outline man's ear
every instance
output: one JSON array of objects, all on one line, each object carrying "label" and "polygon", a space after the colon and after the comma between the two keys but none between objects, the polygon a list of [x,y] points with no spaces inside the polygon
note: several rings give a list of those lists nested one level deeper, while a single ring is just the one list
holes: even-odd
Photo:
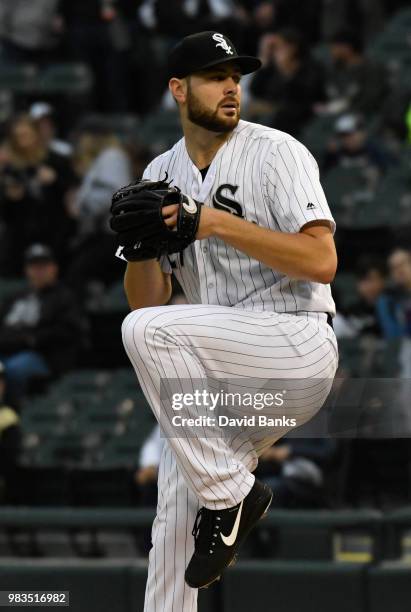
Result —
[{"label": "man's ear", "polygon": [[174,77],[169,80],[169,88],[173,97],[177,103],[181,104],[185,102],[186,100],[187,86],[186,79],[179,79]]}]

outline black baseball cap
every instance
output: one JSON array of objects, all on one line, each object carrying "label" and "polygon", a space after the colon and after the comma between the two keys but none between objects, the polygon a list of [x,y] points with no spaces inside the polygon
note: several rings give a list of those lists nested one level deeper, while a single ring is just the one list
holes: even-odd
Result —
[{"label": "black baseball cap", "polygon": [[32,245],[25,251],[24,258],[25,264],[30,263],[38,261],[42,261],[46,262],[55,261],[54,255],[51,249],[46,245],[38,243]]},{"label": "black baseball cap", "polygon": [[183,38],[172,50],[169,56],[168,62],[167,73],[168,80],[173,77],[182,78],[199,71],[228,61],[232,61],[239,65],[242,74],[248,74],[257,70],[261,67],[262,63],[258,58],[251,56],[239,55],[230,39],[223,34],[213,31],[204,31]]}]

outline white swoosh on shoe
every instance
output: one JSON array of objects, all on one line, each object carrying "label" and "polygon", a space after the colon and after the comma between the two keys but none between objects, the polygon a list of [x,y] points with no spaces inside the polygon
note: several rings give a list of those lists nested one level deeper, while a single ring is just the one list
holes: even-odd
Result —
[{"label": "white swoosh on shoe", "polygon": [[243,504],[243,500],[240,504],[235,522],[231,532],[228,536],[224,536],[221,532],[220,534],[222,540],[226,546],[231,546],[235,543],[237,536],[239,528],[242,510]]}]

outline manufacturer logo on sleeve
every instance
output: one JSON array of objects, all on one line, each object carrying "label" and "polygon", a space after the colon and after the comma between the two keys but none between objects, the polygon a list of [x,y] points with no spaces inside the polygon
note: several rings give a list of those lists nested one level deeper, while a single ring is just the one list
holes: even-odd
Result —
[{"label": "manufacturer logo on sleeve", "polygon": [[309,210],[314,209],[316,208],[315,204],[314,204],[310,202],[309,204],[308,202],[306,209]]}]

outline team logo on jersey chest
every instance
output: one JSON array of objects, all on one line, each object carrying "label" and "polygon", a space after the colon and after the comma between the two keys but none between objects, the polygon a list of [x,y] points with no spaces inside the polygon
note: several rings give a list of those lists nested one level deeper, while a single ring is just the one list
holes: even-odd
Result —
[{"label": "team logo on jersey chest", "polygon": [[221,184],[217,189],[213,197],[213,206],[218,209],[225,211],[240,217],[243,217],[243,212],[241,204],[240,204],[233,199],[226,196],[228,191],[233,197],[238,189],[238,185],[225,184]]}]

